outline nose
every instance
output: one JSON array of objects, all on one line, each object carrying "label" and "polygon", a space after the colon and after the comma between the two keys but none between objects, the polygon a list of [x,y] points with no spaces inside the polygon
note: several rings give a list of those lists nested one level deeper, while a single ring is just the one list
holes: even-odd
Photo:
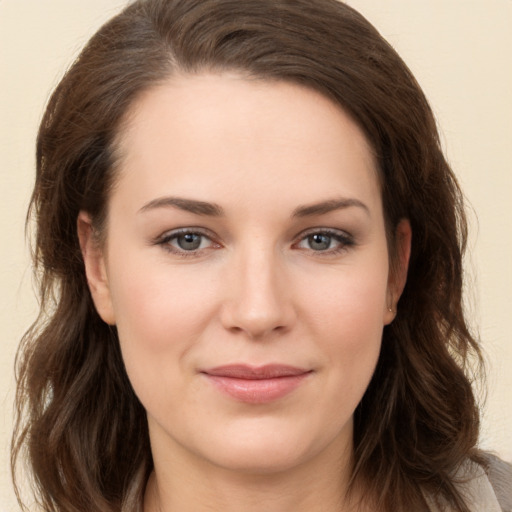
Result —
[{"label": "nose", "polygon": [[275,334],[287,332],[292,326],[296,317],[291,296],[291,288],[282,265],[271,250],[260,250],[256,249],[239,256],[230,266],[228,278],[226,284],[226,299],[223,304],[221,314],[221,320],[224,328],[235,333],[242,333],[250,339],[263,339]]}]

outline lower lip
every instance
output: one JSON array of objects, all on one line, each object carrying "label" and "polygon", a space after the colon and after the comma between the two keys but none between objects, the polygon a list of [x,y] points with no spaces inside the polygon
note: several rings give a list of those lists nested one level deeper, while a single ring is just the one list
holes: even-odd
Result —
[{"label": "lower lip", "polygon": [[205,374],[208,379],[222,392],[241,402],[253,404],[262,404],[272,402],[284,397],[294,391],[310,373],[303,374],[264,379],[244,379],[220,376],[216,376]]}]

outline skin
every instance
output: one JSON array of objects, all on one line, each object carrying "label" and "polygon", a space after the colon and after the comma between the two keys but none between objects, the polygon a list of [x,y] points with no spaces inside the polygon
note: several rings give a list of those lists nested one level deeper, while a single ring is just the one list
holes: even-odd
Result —
[{"label": "skin", "polygon": [[[407,220],[397,226],[399,270],[391,273],[377,171],[370,147],[360,129],[339,107],[314,91],[293,84],[252,80],[233,74],[178,76],[140,96],[132,107],[120,138],[121,159],[118,180],[110,198],[105,246],[97,247],[88,213],[80,212],[78,228],[90,288],[97,310],[106,323],[116,324],[128,376],[147,413],[155,469],[147,486],[145,511],[348,511],[365,490],[356,492],[351,503],[345,497],[352,459],[353,413],[371,378],[379,353],[383,327],[394,319],[394,308],[404,286],[411,236]],[[308,376],[287,396],[261,404],[242,403],[218,390],[202,372],[206,368],[235,363],[258,365],[277,363],[308,369]],[[198,234],[199,247],[182,245],[188,240],[176,235],[177,228]],[[183,203],[183,199],[212,203],[221,213],[197,204]]]}]

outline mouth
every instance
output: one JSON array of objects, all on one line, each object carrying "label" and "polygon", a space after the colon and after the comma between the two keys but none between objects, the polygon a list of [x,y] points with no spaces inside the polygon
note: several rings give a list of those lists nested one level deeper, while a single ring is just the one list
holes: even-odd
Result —
[{"label": "mouth", "polygon": [[247,365],[229,365],[212,368],[201,372],[218,391],[237,401],[252,404],[262,404],[272,402],[284,397],[296,390],[312,372],[311,370],[285,365],[272,364],[258,367]]}]

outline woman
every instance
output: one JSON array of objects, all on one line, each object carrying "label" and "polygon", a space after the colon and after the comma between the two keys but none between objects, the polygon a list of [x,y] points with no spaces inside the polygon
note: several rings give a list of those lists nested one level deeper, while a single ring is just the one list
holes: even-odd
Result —
[{"label": "woman", "polygon": [[418,85],[396,53],[360,15],[338,1],[145,0],[133,3],[94,36],[51,97],[38,137],[38,174],[31,206],[37,223],[35,260],[41,271],[42,318],[26,336],[20,352],[18,392],[19,419],[13,461],[25,446],[43,510],[73,511],[270,510],[346,511],[501,510],[487,475],[494,471],[477,447],[478,411],[471,387],[470,358],[480,358],[479,346],[468,330],[462,308],[462,256],[467,231],[459,187],[441,152],[433,115]]}]

